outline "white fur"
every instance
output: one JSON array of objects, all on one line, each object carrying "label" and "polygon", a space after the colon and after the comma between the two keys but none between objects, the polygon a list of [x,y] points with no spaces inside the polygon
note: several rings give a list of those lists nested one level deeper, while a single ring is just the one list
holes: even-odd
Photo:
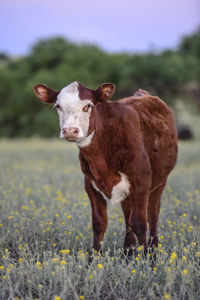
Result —
[{"label": "white fur", "polygon": [[121,202],[122,201],[127,197],[130,191],[130,184],[126,175],[120,172],[118,173],[121,175],[121,179],[120,182],[115,185],[112,190],[110,199],[97,187],[95,182],[93,181],[92,180],[92,184],[95,190],[99,192],[103,197],[110,205],[114,205]]},{"label": "white fur", "polygon": [[[78,82],[73,82],[61,90],[57,98],[56,104],[57,104],[62,108],[57,110],[58,112],[61,131],[60,134],[60,138],[64,138],[62,131],[63,128],[71,127],[75,127],[79,129],[79,133],[77,139],[77,144],[83,142],[82,144],[88,146],[91,141],[92,137],[88,137],[89,121],[91,112],[91,108],[86,112],[82,111],[85,105],[89,104],[93,105],[92,101],[88,99],[82,101],[79,97]],[[89,138],[86,140],[87,137]]]},{"label": "white fur", "polygon": [[83,148],[89,146],[91,144],[93,136],[94,136],[95,131],[94,130],[91,134],[84,139],[81,140],[77,142],[76,143],[79,148]]},{"label": "white fur", "polygon": [[96,185],[97,184],[93,181],[91,182],[95,190],[101,194],[106,201],[108,203],[109,203],[109,199],[101,190],[100,191]]},{"label": "white fur", "polygon": [[121,178],[120,182],[113,187],[111,195],[110,204],[113,205],[114,205],[124,200],[128,195],[130,191],[130,184],[126,175],[120,172]]}]

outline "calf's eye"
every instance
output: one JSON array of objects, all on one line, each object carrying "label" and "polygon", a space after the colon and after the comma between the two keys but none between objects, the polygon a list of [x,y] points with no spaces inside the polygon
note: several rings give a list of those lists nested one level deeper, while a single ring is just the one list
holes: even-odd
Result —
[{"label": "calf's eye", "polygon": [[61,108],[59,104],[55,104],[54,107],[55,108],[58,110],[61,110]]},{"label": "calf's eye", "polygon": [[89,108],[93,105],[90,104],[87,104],[85,107],[84,105],[83,112],[88,112]]}]

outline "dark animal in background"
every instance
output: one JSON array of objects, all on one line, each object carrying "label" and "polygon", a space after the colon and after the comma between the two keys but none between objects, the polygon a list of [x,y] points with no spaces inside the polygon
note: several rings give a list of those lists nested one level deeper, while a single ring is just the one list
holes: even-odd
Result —
[{"label": "dark animal in background", "polygon": [[125,217],[126,231],[124,246],[126,254],[131,254],[131,247],[136,245],[136,236],[139,244],[143,245],[146,253],[148,244],[146,239],[147,223],[149,223],[150,233],[149,246],[158,246],[157,226],[159,214],[161,196],[169,174],[175,166],[177,154],[177,133],[173,114],[166,104],[157,97],[151,96],[148,92],[141,90],[137,91],[133,96],[116,101],[109,101],[115,90],[114,84],[108,83],[103,84],[96,90],[89,89],[77,82],[73,82],[60,91],[55,91],[47,86],[42,84],[35,85],[34,90],[36,94],[42,102],[53,104],[58,112],[61,130],[61,137],[76,143],[80,150],[79,155],[82,172],[85,176],[85,187],[91,203],[92,211],[92,221],[94,236],[94,250],[101,251],[101,244],[107,225],[107,205],[120,203]]},{"label": "dark animal in background", "polygon": [[177,127],[178,133],[178,139],[181,140],[192,140],[194,138],[193,133],[191,129],[188,125],[180,125],[180,123]]}]

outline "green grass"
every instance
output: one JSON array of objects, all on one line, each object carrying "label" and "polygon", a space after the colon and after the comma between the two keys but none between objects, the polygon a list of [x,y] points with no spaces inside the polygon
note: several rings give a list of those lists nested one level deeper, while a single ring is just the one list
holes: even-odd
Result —
[{"label": "green grass", "polygon": [[[139,247],[137,256],[128,265],[121,256],[125,231],[123,216],[120,206],[109,207],[109,223],[104,242],[104,255],[100,257],[94,253],[93,261],[88,267],[88,253],[92,246],[91,207],[83,186],[83,177],[80,170],[78,158],[78,151],[74,145],[54,140],[28,140],[13,141],[1,140],[0,145],[0,201],[1,205],[0,216],[0,299],[134,299],[199,299],[200,265],[200,250],[199,246],[200,230],[199,222],[200,210],[200,143],[180,144],[179,149],[179,159],[176,168],[170,176],[165,190],[163,194],[159,226],[160,243],[158,248],[156,265],[152,269],[149,255],[145,260]],[[67,254],[59,250],[69,250]]]}]

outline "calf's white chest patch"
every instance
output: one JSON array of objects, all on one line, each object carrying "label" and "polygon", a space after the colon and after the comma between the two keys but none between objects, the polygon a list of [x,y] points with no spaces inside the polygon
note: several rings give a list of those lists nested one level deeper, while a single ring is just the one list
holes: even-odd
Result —
[{"label": "calf's white chest patch", "polygon": [[130,191],[130,184],[127,176],[124,174],[120,172],[119,173],[122,179],[114,186],[113,186],[110,199],[100,190],[99,189],[94,181],[92,181],[92,184],[95,190],[99,192],[103,197],[106,200],[107,204],[114,205],[121,202],[122,201],[129,195]]}]

